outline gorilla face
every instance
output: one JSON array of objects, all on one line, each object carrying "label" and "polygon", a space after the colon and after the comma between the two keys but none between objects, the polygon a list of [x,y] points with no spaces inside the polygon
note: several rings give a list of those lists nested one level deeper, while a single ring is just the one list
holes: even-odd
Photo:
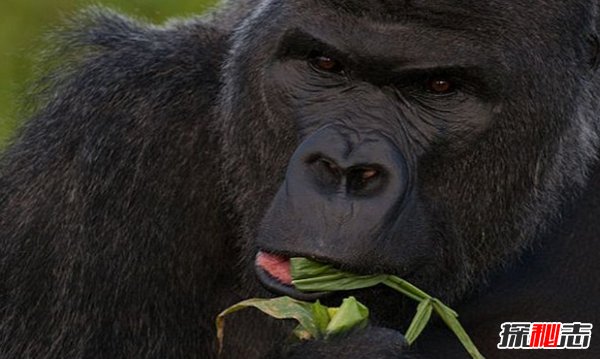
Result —
[{"label": "gorilla face", "polygon": [[[269,289],[306,299],[289,285],[288,258],[294,256],[309,257],[354,272],[384,272],[398,274],[448,301],[457,297],[478,279],[519,252],[534,236],[557,205],[562,192],[575,187],[584,175],[595,140],[584,133],[591,119],[577,112],[587,99],[586,69],[592,49],[576,45],[581,34],[570,33],[568,23],[588,18],[581,8],[562,4],[507,2],[455,1],[294,1],[267,1],[239,28],[222,95],[225,166],[237,187],[232,194],[244,224],[245,258],[258,256],[256,272]],[[579,142],[579,151],[568,151],[556,143]],[[553,12],[539,23],[532,22],[535,11]],[[528,42],[535,34],[545,40],[538,43]]]}]

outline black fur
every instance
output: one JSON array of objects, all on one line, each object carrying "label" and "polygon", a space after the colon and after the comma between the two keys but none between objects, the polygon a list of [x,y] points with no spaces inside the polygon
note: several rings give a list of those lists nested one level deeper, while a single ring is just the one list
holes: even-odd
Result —
[{"label": "black fur", "polygon": [[[61,47],[47,56],[53,68],[38,84],[29,119],[0,161],[0,358],[216,358],[214,316],[227,306],[251,296],[272,296],[255,279],[253,262],[257,249],[319,257],[354,271],[396,272],[456,307],[468,332],[487,357],[597,358],[600,348],[593,340],[589,351],[503,352],[495,349],[502,321],[577,321],[598,323],[600,226],[600,167],[596,163],[599,142],[597,50],[597,5],[595,1],[451,0],[427,1],[248,0],[227,2],[208,16],[153,27],[104,10],[92,9],[74,19],[56,38]],[[336,258],[323,246],[301,232],[313,222],[308,212],[294,213],[277,189],[294,179],[285,173],[293,153],[322,127],[340,117],[345,127],[382,133],[405,158],[410,178],[407,193],[377,225],[383,236],[348,238],[347,247],[365,245]],[[277,322],[256,313],[243,313],[230,320],[223,357],[242,358],[295,357],[320,358],[466,358],[456,338],[439,322],[432,323],[410,351],[401,339],[415,304],[381,288],[354,293],[371,308],[373,326],[330,343],[286,343],[292,324]],[[358,54],[356,62],[369,65],[390,52],[428,59],[421,64],[438,69],[451,62],[467,69],[459,73],[473,80],[461,90],[461,101],[422,98],[429,112],[403,99],[389,102],[390,84],[382,69],[352,73],[344,80],[353,85],[340,91],[330,75],[306,75],[306,55],[294,53],[300,45],[289,30],[302,26]],[[373,221],[357,217],[343,234],[358,233]],[[382,36],[395,34],[387,43]]]}]

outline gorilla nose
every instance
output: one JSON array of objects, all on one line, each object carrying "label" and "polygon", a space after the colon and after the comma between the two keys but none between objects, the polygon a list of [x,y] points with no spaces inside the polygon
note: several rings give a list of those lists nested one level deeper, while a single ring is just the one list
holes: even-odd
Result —
[{"label": "gorilla nose", "polygon": [[257,242],[260,248],[276,253],[284,253],[292,256],[307,257],[330,263],[335,263],[358,269],[370,255],[376,260],[378,243],[385,239],[389,230],[405,207],[410,193],[408,166],[399,148],[383,133],[375,131],[359,131],[343,126],[330,125],[317,131],[302,141],[290,160],[284,181],[262,221]]},{"label": "gorilla nose", "polygon": [[379,195],[391,195],[397,199],[406,190],[408,179],[405,161],[402,155],[395,145],[380,133],[372,132],[362,132],[342,126],[329,126],[317,132],[303,142],[290,162],[290,170],[294,173],[288,173],[288,180],[293,176],[304,182],[301,186],[310,187],[317,190],[322,194],[340,194],[355,197],[373,197]]},{"label": "gorilla nose", "polygon": [[[362,270],[361,263],[370,258],[375,262],[378,257],[377,246],[385,241],[391,227],[397,221],[411,196],[408,165],[399,148],[383,133],[375,131],[359,131],[342,126],[328,126],[317,131],[302,141],[290,159],[285,178],[262,221],[257,242],[260,248],[275,253],[284,253],[290,256],[306,257]],[[262,266],[273,277],[286,278],[270,267]],[[264,269],[258,272],[264,274]]]}]

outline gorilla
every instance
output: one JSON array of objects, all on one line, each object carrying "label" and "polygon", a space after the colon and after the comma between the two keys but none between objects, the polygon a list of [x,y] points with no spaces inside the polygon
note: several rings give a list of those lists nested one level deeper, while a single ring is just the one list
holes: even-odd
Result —
[{"label": "gorilla", "polygon": [[600,323],[600,166],[597,161],[600,144],[599,2],[590,0],[242,0],[226,2],[207,15],[155,27],[97,7],[72,18],[53,38],[60,46],[47,52],[43,65],[49,69],[30,93],[24,126],[3,154],[0,167],[0,358],[218,358],[213,319],[225,307],[247,298],[285,295],[335,304],[351,293],[371,309],[370,326],[327,341],[296,342],[288,337],[294,323],[274,320],[251,310],[231,318],[222,358],[468,358],[468,354],[441,320],[435,318],[415,344],[408,348],[403,337],[416,304],[389,289],[378,287],[324,296],[302,293],[288,283],[289,257],[306,257],[356,273],[386,273],[399,275],[455,308],[476,345],[487,358],[600,358],[600,346],[593,342],[587,350],[499,350],[502,322]]}]

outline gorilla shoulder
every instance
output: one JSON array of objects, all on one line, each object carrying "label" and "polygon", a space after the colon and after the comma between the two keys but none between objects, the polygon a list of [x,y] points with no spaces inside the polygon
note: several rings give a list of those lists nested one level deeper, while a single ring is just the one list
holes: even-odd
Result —
[{"label": "gorilla shoulder", "polygon": [[[210,336],[210,330],[197,324],[204,308],[178,309],[179,315],[157,316],[157,308],[185,308],[189,300],[200,302],[191,283],[204,283],[206,272],[196,264],[224,249],[219,245],[196,239],[226,237],[229,229],[219,227],[222,214],[215,185],[218,171],[215,167],[216,138],[210,132],[212,106],[218,93],[220,64],[225,52],[222,32],[199,19],[170,23],[161,27],[147,25],[105,10],[93,9],[83,13],[52,41],[61,46],[48,56],[52,74],[43,78],[33,99],[33,114],[0,160],[0,358],[30,357],[43,358],[73,357],[166,357],[167,352],[176,357],[185,357],[202,346],[197,341]],[[174,344],[182,331],[187,333],[185,343]],[[135,338],[136,344],[130,346],[124,337]],[[166,261],[156,259],[163,255],[169,257]],[[162,329],[174,334],[165,336]]]}]

